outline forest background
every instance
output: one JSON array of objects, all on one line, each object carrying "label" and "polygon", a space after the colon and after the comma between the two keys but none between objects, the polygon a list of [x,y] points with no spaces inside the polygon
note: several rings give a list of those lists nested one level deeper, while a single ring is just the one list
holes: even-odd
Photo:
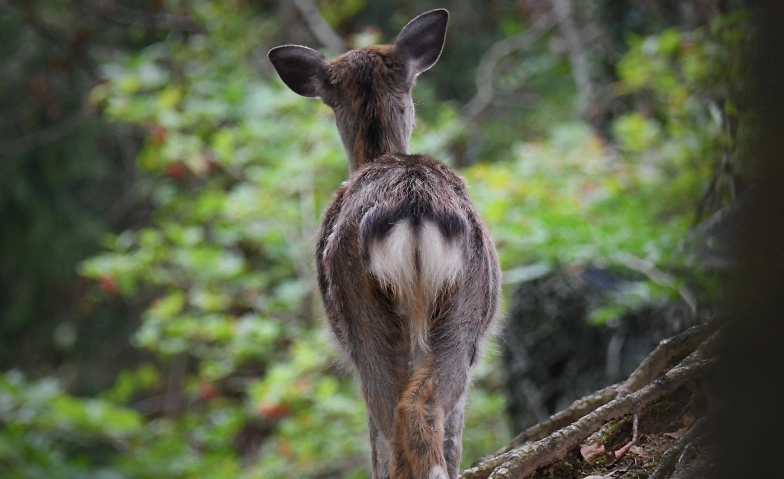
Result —
[{"label": "forest background", "polygon": [[[0,472],[4,478],[368,477],[365,410],[352,379],[339,367],[322,328],[323,314],[315,286],[311,244],[321,211],[347,173],[347,163],[329,108],[286,91],[266,60],[267,49],[283,43],[307,44],[333,56],[348,48],[389,41],[409,19],[431,8],[446,7],[452,12],[446,47],[438,64],[420,78],[414,92],[419,112],[411,151],[427,153],[459,168],[498,245],[508,296],[520,281],[558,269],[636,267],[643,279],[611,295],[588,315],[591,324],[607,324],[626,308],[680,298],[692,305],[711,304],[720,293],[716,280],[720,258],[706,259],[696,229],[733,203],[749,171],[743,150],[751,134],[744,81],[751,31],[748,13],[738,1],[592,0],[402,1],[71,1],[39,0],[0,3],[0,104],[5,114],[0,122]],[[506,416],[500,346],[491,346],[476,372],[466,417],[464,465],[504,445],[514,436]]]}]

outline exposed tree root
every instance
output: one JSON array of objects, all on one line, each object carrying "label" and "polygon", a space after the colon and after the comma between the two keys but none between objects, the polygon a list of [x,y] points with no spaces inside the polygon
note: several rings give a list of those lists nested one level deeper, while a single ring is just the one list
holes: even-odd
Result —
[{"label": "exposed tree root", "polygon": [[[716,325],[704,325],[692,328],[670,339],[662,342],[624,383],[611,386],[575,402],[567,409],[553,416],[549,420],[532,427],[514,439],[510,445],[463,471],[461,478],[466,479],[481,479],[522,478],[530,476],[537,471],[562,459],[608,422],[629,415],[635,415],[658,400],[671,394],[686,383],[702,377],[715,362],[712,351],[716,334],[706,340],[716,329]],[[658,379],[654,379],[668,364],[689,354],[686,358]],[[623,454],[636,442],[636,437],[632,437]]]},{"label": "exposed tree root", "polygon": [[483,462],[508,452],[526,443],[539,440],[560,429],[573,423],[599,407],[605,405],[617,396],[621,386],[620,384],[614,384],[576,401],[566,409],[555,414],[547,420],[531,427],[517,436],[506,446],[490,456],[480,459],[477,463]]},{"label": "exposed tree root", "polygon": [[718,323],[714,321],[701,325],[695,326],[671,338],[663,340],[657,346],[620,387],[619,395],[629,394],[638,390],[652,381],[669,365],[678,360],[682,359],[693,351],[717,330]]}]

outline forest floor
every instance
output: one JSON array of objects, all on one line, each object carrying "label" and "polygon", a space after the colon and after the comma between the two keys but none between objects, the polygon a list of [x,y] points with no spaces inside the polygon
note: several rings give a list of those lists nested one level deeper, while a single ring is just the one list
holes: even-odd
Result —
[{"label": "forest floor", "polygon": [[[586,440],[581,447],[572,449],[565,458],[552,465],[542,468],[532,476],[536,478],[549,478],[634,479],[650,477],[654,474],[663,455],[677,445],[678,441],[684,437],[695,424],[697,417],[693,411],[692,394],[686,386],[680,388],[670,395],[656,402],[638,418],[638,438],[633,442],[633,417],[629,416],[609,422]],[[683,465],[688,453],[699,454],[696,450],[691,452],[682,450],[683,455],[677,458]]]}]

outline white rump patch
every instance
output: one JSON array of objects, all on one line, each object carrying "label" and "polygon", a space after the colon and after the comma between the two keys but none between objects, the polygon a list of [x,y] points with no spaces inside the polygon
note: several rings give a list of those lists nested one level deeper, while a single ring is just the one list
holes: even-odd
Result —
[{"label": "white rump patch", "polygon": [[[465,268],[459,241],[447,241],[441,233],[437,225],[429,221],[423,222],[417,235],[409,221],[403,221],[393,226],[387,236],[382,241],[374,241],[370,247],[370,272],[385,286],[394,292],[397,301],[398,313],[409,319],[412,349],[417,346],[424,351],[429,351],[427,342],[430,307],[438,294],[444,287],[453,284]],[[415,265],[418,258],[419,268]]]},{"label": "white rump patch", "polygon": [[448,479],[448,477],[443,469],[440,465],[434,465],[430,470],[428,474],[427,479]]},{"label": "white rump patch", "polygon": [[464,263],[458,241],[447,241],[443,236],[437,225],[428,221],[423,224],[419,240],[419,257],[421,264],[421,281],[426,290],[432,293],[433,299],[443,286],[453,284],[463,269]]},{"label": "white rump patch", "polygon": [[402,222],[393,226],[385,238],[381,241],[374,241],[370,248],[370,270],[385,286],[390,287],[404,297],[410,297],[416,282],[416,271],[414,261],[415,257],[414,252],[416,247],[412,228],[408,222]]}]

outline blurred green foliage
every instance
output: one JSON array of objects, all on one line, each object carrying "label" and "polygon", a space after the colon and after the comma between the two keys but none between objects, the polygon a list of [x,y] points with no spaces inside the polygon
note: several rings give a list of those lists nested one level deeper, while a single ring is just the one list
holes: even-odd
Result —
[{"label": "blurred green foliage", "polygon": [[[107,140],[112,134],[108,125],[84,109],[84,96],[95,84],[92,59],[81,55],[69,57],[63,53],[79,49],[80,36],[91,30],[97,42],[124,43],[116,36],[118,29],[95,30],[95,23],[70,10],[65,2],[48,2],[36,11],[41,16],[34,25],[27,22],[31,8],[14,8],[7,1],[0,5],[0,108],[3,112],[0,129],[0,268],[0,364],[18,361],[36,372],[53,372],[50,364],[64,352],[74,352],[76,331],[91,318],[100,323],[118,311],[113,305],[83,309],[78,293],[87,283],[77,281],[75,264],[100,250],[98,238],[114,226],[128,226],[132,203],[128,194],[130,181],[123,160]],[[61,30],[67,30],[73,38],[60,37]],[[58,27],[49,29],[50,21]]]},{"label": "blurred green foliage", "polygon": [[[133,192],[153,204],[147,224],[103,237],[103,252],[82,262],[79,274],[91,280],[95,299],[119,297],[142,308],[141,323],[130,341],[150,355],[147,361],[118,375],[113,386],[91,399],[66,394],[54,379],[27,380],[16,370],[0,375],[0,473],[8,478],[203,478],[368,477],[365,410],[354,383],[342,368],[321,325],[322,312],[315,286],[311,243],[322,210],[347,173],[346,159],[328,107],[293,95],[272,73],[259,47],[278,38],[284,25],[266,5],[202,0],[189,3],[188,14],[201,31],[173,32],[142,47],[99,57],[102,80],[91,89],[87,99],[109,125],[129,125],[142,133]],[[741,13],[717,17],[712,25],[686,31],[673,28],[649,36],[630,36],[614,88],[634,106],[613,122],[614,143],[564,113],[575,97],[564,58],[537,44],[532,60],[504,72],[510,91],[524,83],[537,94],[553,96],[552,103],[526,115],[536,134],[510,137],[503,115],[490,118],[472,138],[454,103],[436,101],[436,84],[421,79],[422,114],[416,128],[411,149],[454,163],[457,144],[489,141],[493,148],[478,148],[484,160],[462,171],[497,243],[508,282],[520,280],[532,269],[585,264],[614,265],[631,256],[666,267],[689,266],[684,243],[697,206],[722,154],[737,141],[725,122],[736,119],[737,106],[731,103],[743,72],[735,62],[747,20]],[[466,464],[508,442],[495,349],[478,365],[467,411],[464,450]],[[364,8],[364,2],[318,2],[330,25],[347,23]],[[679,285],[645,284],[616,298],[620,305],[675,294]],[[522,23],[510,20],[497,26],[504,37],[524,29]],[[608,320],[610,308],[593,319]]]}]

